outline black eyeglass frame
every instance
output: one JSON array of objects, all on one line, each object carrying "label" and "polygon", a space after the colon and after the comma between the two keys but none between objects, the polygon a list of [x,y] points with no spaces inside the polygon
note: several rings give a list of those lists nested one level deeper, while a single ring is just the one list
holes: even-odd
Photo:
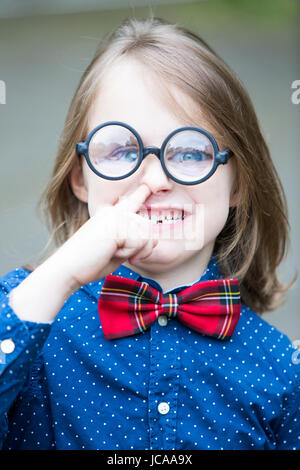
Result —
[{"label": "black eyeglass frame", "polygon": [[[76,151],[77,155],[84,155],[88,165],[95,174],[105,179],[112,180],[120,180],[128,177],[134,173],[139,167],[148,154],[155,154],[160,160],[162,166],[167,176],[177,183],[187,185],[194,185],[204,182],[212,176],[220,164],[226,164],[228,160],[233,154],[232,150],[226,149],[221,152],[215,140],[211,134],[203,129],[196,127],[190,126],[178,128],[170,133],[163,141],[161,148],[155,147],[144,147],[142,140],[137,131],[128,124],[118,121],[108,121],[98,126],[91,131],[84,142],[78,142],[76,145]],[[137,163],[133,170],[126,174],[120,177],[113,177],[104,175],[97,170],[90,161],[88,150],[90,141],[95,133],[100,129],[109,125],[118,125],[126,128],[132,132],[137,139],[139,146],[139,154]],[[200,132],[210,140],[214,150],[214,161],[213,166],[209,173],[204,177],[196,181],[188,182],[180,180],[171,174],[166,167],[163,156],[164,154],[164,150],[170,138],[175,135],[175,134],[187,130],[191,130]]]}]

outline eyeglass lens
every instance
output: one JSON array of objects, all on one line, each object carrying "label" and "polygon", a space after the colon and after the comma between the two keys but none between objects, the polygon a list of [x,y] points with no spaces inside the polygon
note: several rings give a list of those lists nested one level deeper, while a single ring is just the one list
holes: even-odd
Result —
[{"label": "eyeglass lens", "polygon": [[[109,125],[99,129],[92,137],[89,143],[89,153],[90,161],[97,171],[106,176],[113,177],[120,177],[124,176],[133,170],[138,164],[140,149],[139,143],[135,135],[128,129],[122,126],[116,125]],[[205,177],[212,169],[214,162],[214,149],[210,140],[205,135],[198,131],[192,130],[183,130],[173,135],[168,141],[164,150],[164,159],[165,165],[170,174],[181,181],[188,182],[196,181]]]}]

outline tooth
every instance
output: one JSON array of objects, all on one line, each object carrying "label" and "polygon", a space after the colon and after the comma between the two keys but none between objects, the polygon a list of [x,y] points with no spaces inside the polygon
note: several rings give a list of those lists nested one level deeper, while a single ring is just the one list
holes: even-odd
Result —
[{"label": "tooth", "polygon": [[184,211],[176,209],[172,210],[161,210],[157,211],[145,210],[142,209],[137,212],[140,215],[146,218],[154,224],[163,223],[167,224],[167,223],[171,224],[177,221],[184,220]]}]

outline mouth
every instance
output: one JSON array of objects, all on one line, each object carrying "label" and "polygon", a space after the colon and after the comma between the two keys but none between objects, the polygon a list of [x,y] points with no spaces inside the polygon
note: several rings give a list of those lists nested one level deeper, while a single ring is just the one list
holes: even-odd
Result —
[{"label": "mouth", "polygon": [[137,214],[143,217],[148,219],[152,225],[173,225],[181,223],[190,215],[190,213],[181,208],[172,208],[166,207],[162,208],[162,207],[158,208],[154,206],[150,207],[151,206],[145,206],[138,211],[137,210]]}]

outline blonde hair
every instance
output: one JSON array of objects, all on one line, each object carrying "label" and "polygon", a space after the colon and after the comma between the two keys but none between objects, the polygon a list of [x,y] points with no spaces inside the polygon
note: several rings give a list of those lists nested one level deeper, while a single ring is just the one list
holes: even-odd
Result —
[{"label": "blonde hair", "polygon": [[[214,134],[221,143],[233,151],[237,170],[235,189],[239,203],[230,209],[226,224],[216,240],[214,250],[223,277],[237,277],[240,282],[241,298],[244,303],[259,314],[277,309],[283,304],[286,291],[295,284],[297,277],[288,285],[282,285],[276,276],[276,269],[286,255],[290,241],[287,203],[284,191],[263,136],[251,101],[241,82],[219,56],[196,34],[181,26],[169,23],[163,19],[150,17],[142,21],[134,18],[127,19],[101,41],[91,62],[83,74],[69,108],[61,138],[52,177],[39,202],[39,208],[43,207],[46,224],[51,233],[46,249],[53,239],[58,248],[89,219],[87,204],[81,201],[73,194],[69,181],[70,172],[80,159],[75,152],[75,143],[87,138],[89,113],[103,75],[119,58],[133,57],[160,78],[169,99],[176,100],[168,91],[168,82],[177,85],[185,94],[190,96],[201,111],[214,130]],[[189,117],[177,102],[175,110],[191,124],[197,125],[198,114]],[[35,267],[28,264],[25,268],[31,270]]]}]

